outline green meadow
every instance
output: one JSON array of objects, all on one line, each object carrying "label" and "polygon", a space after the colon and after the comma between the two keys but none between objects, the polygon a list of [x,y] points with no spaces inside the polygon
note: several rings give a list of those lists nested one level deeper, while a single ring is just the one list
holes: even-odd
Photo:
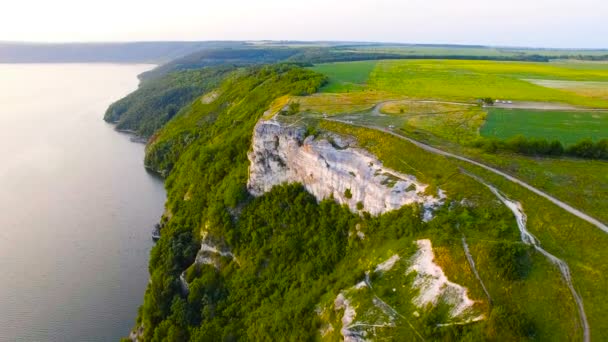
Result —
[{"label": "green meadow", "polygon": [[550,80],[600,82],[608,82],[608,65],[599,63],[569,63],[565,62],[551,63],[485,61],[452,60],[384,60],[378,61],[344,62],[315,65],[312,69],[329,77],[329,83],[320,91],[328,93],[336,93],[369,90],[395,94],[413,98],[473,102],[480,98],[486,97],[519,101],[556,102],[588,107],[597,107],[608,108],[608,99],[592,96],[586,96],[561,89],[535,84],[534,80]]},{"label": "green meadow", "polygon": [[608,112],[557,111],[491,108],[488,112],[486,122],[481,129],[481,136],[494,137],[501,139],[507,139],[518,135],[522,135],[529,138],[544,138],[548,140],[559,140],[565,145],[570,145],[587,138],[596,141],[603,138],[608,138]]},{"label": "green meadow", "polygon": [[370,74],[376,65],[377,61],[358,61],[356,62],[346,62],[322,64],[317,65],[311,68],[313,70],[327,76],[329,82],[321,90],[321,92],[334,93],[349,92],[361,90],[365,89]]},{"label": "green meadow", "polygon": [[369,86],[372,90],[388,91],[405,95],[412,98],[447,100],[470,102],[483,98],[501,99],[519,101],[556,102],[591,107],[608,107],[608,101],[601,99],[587,97],[556,89],[541,86],[525,80],[534,78],[545,79],[585,80],[603,81],[608,80],[608,70],[599,69],[583,70],[545,63],[434,60],[397,60],[379,62],[370,75]]}]

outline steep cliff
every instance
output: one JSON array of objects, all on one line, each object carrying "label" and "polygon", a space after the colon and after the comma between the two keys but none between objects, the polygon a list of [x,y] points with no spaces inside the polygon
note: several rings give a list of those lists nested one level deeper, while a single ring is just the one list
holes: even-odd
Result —
[{"label": "steep cliff", "polygon": [[284,124],[275,119],[259,121],[254,130],[252,148],[248,155],[250,166],[248,189],[253,195],[258,196],[268,192],[273,186],[285,183],[299,182],[319,200],[332,197],[340,204],[346,204],[353,211],[366,211],[371,214],[376,215],[414,203],[423,205],[425,219],[430,219],[434,207],[440,204],[444,196],[440,189],[436,195],[427,193],[428,185],[420,183],[413,175],[406,175],[384,167],[378,159],[366,151],[355,146],[355,140],[327,132],[323,137],[307,136],[305,127]]}]

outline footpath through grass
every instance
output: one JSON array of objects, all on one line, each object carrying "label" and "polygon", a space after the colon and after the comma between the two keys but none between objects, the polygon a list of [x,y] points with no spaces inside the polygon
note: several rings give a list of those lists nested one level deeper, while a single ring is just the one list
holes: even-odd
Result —
[{"label": "footpath through grass", "polygon": [[544,138],[550,140],[559,140],[565,145],[571,145],[583,139],[590,138],[595,141],[608,137],[608,112],[555,111],[508,109],[493,108],[488,110],[487,120],[481,131],[482,136],[507,139],[517,135],[522,135],[528,138]]}]

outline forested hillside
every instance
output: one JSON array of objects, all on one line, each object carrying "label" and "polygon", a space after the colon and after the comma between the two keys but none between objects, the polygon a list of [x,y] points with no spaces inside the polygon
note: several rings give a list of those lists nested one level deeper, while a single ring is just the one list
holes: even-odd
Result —
[{"label": "forested hillside", "polygon": [[[570,331],[568,326],[561,327],[557,316],[571,313],[571,306],[542,318],[529,316],[531,312],[547,304],[544,299],[521,307],[517,301],[527,297],[523,292],[513,295],[512,289],[540,292],[543,288],[548,298],[563,295],[563,289],[538,280],[526,280],[545,272],[555,272],[519,240],[515,220],[507,208],[496,203],[491,193],[442,158],[430,156],[394,139],[362,135],[361,146],[369,146],[374,152],[401,150],[404,164],[389,163],[399,171],[424,170],[416,176],[435,188],[440,186],[451,194],[450,200],[435,210],[433,219],[425,223],[421,207],[412,205],[375,217],[364,212],[357,214],[329,199],[319,202],[300,185],[281,186],[258,198],[253,198],[246,189],[249,162],[247,158],[254,126],[275,99],[285,95],[307,95],[315,92],[326,80],[322,75],[290,64],[236,69],[226,74],[215,90],[208,90],[181,111],[152,137],[147,148],[145,166],[166,176],[168,198],[161,222],[161,238],[152,251],[149,267],[151,278],[132,338],[146,341],[271,340],[340,340],[345,332],[340,330],[342,310],[334,307],[334,299],[352,292],[355,285],[366,279],[375,291],[372,298],[365,292],[348,300],[359,302],[356,310],[362,318],[376,319],[386,327],[373,332],[376,337],[400,340],[524,340],[538,335],[547,337]],[[413,241],[430,238],[436,251],[447,275],[468,287],[484,320],[471,324],[453,324],[448,304],[416,308],[410,303],[417,293],[408,286],[412,278],[395,272],[405,272],[409,258],[415,251]],[[461,239],[466,235],[492,295],[490,303],[472,272],[462,251]],[[394,272],[370,272],[392,253],[404,256]],[[380,314],[374,298],[380,298],[403,316]],[[310,123],[309,135],[320,137],[329,127]]]},{"label": "forested hillside", "polygon": [[214,89],[227,74],[235,68],[228,66],[219,67],[182,71],[165,75],[161,78],[145,82],[134,92],[114,103],[107,110],[103,120],[114,123],[117,129],[133,132],[140,136],[148,137],[171,119],[185,106],[189,104],[202,93]]},{"label": "forested hillside", "polygon": [[[529,77],[545,78],[559,71],[562,77],[590,77],[603,81],[602,66],[577,62],[547,63],[548,51],[522,51],[469,47],[354,45],[329,46],[274,44],[256,46],[210,49],[181,58],[143,75],[140,89],[109,107],[105,119],[148,139],[144,166],[164,177],[168,200],[160,222],[160,239],[152,251],[149,266],[151,279],[131,339],[140,341],[339,340],[385,339],[402,341],[427,340],[463,341],[579,340],[608,330],[603,320],[604,302],[587,300],[602,295],[605,281],[589,268],[604,272],[604,249],[580,247],[608,244],[602,231],[496,173],[411,140],[410,136],[439,148],[453,148],[454,153],[482,150],[494,140],[479,135],[488,114],[513,101],[494,101],[489,95],[523,101],[568,99],[575,104],[602,104],[604,100],[543,88],[527,81]],[[503,161],[525,161],[521,153],[542,157],[533,148],[539,140],[514,139],[498,145],[488,154]],[[590,195],[581,193],[592,205],[583,208],[591,212],[602,210],[595,199],[603,190],[602,184]],[[576,144],[550,156],[573,155],[583,145]],[[315,62],[363,60],[363,62],[310,65]],[[588,115],[600,121],[602,111],[595,110]],[[605,148],[605,141],[600,140],[589,148]],[[518,63],[479,60],[525,60]],[[446,73],[439,67],[460,69]],[[526,79],[505,75],[506,70]],[[591,95],[604,93],[594,87]],[[578,161],[562,160],[572,166]],[[429,59],[443,57],[452,61]]]}]

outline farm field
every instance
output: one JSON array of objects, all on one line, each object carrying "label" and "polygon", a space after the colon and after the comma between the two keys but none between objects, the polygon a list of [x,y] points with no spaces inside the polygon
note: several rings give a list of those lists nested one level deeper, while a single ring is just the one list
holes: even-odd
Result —
[{"label": "farm field", "polygon": [[367,111],[371,110],[377,103],[391,99],[397,99],[400,97],[386,92],[359,91],[361,92],[335,93],[319,93],[309,96],[293,97],[293,101],[300,103],[302,111],[317,113],[322,113],[330,115],[348,113]]},{"label": "farm field", "polygon": [[566,62],[544,63],[452,60],[383,60],[377,61],[347,62],[320,64],[310,68],[329,77],[329,83],[320,90],[325,93],[339,93],[363,91],[371,91],[389,93],[408,98],[474,102],[481,98],[487,97],[520,101],[550,102],[563,103],[585,107],[608,108],[608,100],[606,96],[604,84],[608,83],[608,64],[600,63],[572,63]]},{"label": "farm field", "polygon": [[377,61],[359,61],[355,62],[348,62],[321,64],[310,68],[315,71],[326,75],[329,79],[329,83],[321,89],[321,92],[326,92],[330,93],[337,92],[350,92],[364,89],[368,80],[370,74],[376,65]]},{"label": "farm field", "polygon": [[474,61],[422,60],[392,60],[379,62],[370,75],[369,88],[378,91],[392,92],[415,98],[474,102],[478,99],[488,97],[496,99],[505,99],[521,101],[556,102],[588,107],[608,107],[608,100],[584,96],[561,90],[538,85],[525,80],[532,78],[547,79],[608,81],[608,70],[602,68],[598,69],[583,70],[546,63],[498,62]]},{"label": "farm field", "polygon": [[608,112],[557,111],[528,110],[491,108],[488,112],[486,123],[481,127],[481,136],[494,137],[501,139],[507,139],[518,135],[522,135],[529,138],[544,138],[548,140],[559,140],[565,145],[570,145],[587,138],[597,140],[608,137]]},{"label": "farm field", "polygon": [[[426,132],[448,141],[466,144],[480,135],[505,139],[521,134],[527,137],[546,138],[550,140],[559,140],[565,145],[573,144],[584,138],[603,139],[608,129],[608,112],[577,110],[587,107],[595,109],[608,108],[608,68],[608,64],[584,62],[575,63],[562,61],[549,63],[448,60],[384,60],[369,62],[349,62],[315,65],[314,70],[326,74],[330,80],[323,93],[299,99],[305,111],[328,114],[364,114],[354,119],[376,125],[393,125],[409,132]],[[513,101],[525,108],[548,108],[546,110],[483,108],[478,105],[478,99],[486,97]],[[548,110],[560,107],[571,107],[578,111]],[[380,104],[380,110],[373,111],[374,106]],[[468,103],[469,107],[461,106]]]},{"label": "farm field", "polygon": [[550,88],[558,89],[578,95],[588,97],[608,100],[608,82],[594,81],[574,81],[552,80],[530,79],[529,81],[538,85]]},{"label": "farm field", "polygon": [[384,53],[394,53],[406,56],[463,56],[480,57],[484,56],[489,57],[520,57],[523,55],[537,55],[560,58],[567,56],[577,56],[581,55],[592,56],[603,56],[608,54],[608,51],[599,49],[595,50],[583,49],[579,50],[565,49],[526,49],[495,47],[479,46],[464,46],[436,45],[434,46],[424,45],[384,44],[375,44],[367,46],[359,46],[355,48],[341,48],[345,51],[358,52],[362,51]]}]

